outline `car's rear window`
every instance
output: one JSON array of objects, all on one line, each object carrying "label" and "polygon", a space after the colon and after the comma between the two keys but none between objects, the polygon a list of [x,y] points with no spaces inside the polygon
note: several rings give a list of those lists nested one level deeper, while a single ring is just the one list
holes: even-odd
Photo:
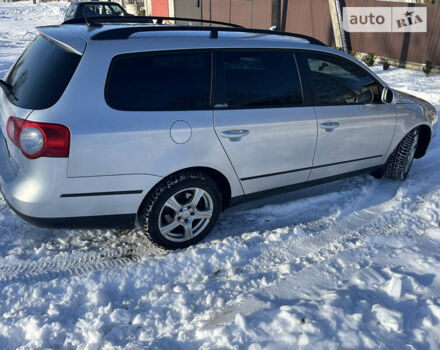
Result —
[{"label": "car's rear window", "polygon": [[210,102],[211,74],[211,63],[210,52],[170,52],[166,53],[126,54],[115,57],[110,66],[106,87],[106,100],[110,107],[120,110],[197,110],[209,108]]},{"label": "car's rear window", "polygon": [[72,77],[79,63],[81,56],[58,45],[50,41],[42,36],[38,36],[27,48],[6,77],[6,81],[13,87],[13,91],[16,98],[9,96],[9,100],[14,104],[20,107],[30,109],[45,109],[50,107],[56,103],[63,93]]}]

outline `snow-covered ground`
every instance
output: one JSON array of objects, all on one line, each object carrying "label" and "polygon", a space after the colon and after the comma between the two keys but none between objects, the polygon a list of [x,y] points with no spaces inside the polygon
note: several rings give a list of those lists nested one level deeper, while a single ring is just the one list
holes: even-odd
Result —
[{"label": "snow-covered ground", "polygon": [[[400,349],[438,349],[440,343],[440,138],[433,141],[427,156],[415,162],[409,178],[403,183],[361,176],[236,207],[224,213],[212,234],[201,244],[183,251],[165,252],[151,246],[138,231],[121,236],[116,231],[70,231],[37,229],[16,217],[0,196],[0,349],[64,348],[69,349],[180,349],[245,348],[254,349],[290,349],[300,347],[315,349],[363,348]],[[67,3],[32,4],[24,2],[0,4],[0,77],[4,74],[34,34],[34,25],[60,22]],[[425,77],[422,73],[393,68],[385,72],[376,67],[379,74],[397,88],[413,93],[430,101],[440,108],[440,75]]]}]

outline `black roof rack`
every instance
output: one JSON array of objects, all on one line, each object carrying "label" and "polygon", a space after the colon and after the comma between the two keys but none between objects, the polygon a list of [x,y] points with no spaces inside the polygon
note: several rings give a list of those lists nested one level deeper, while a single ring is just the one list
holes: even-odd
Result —
[{"label": "black roof rack", "polygon": [[210,32],[210,38],[217,39],[219,32],[234,32],[256,34],[285,36],[303,39],[307,40],[311,44],[323,46],[327,46],[327,45],[315,38],[302,34],[279,31],[273,30],[253,29],[241,27],[219,27],[197,26],[191,26],[173,25],[171,26],[138,26],[117,28],[113,28],[99,32],[91,36],[91,40],[107,40],[128,39],[133,34],[141,32],[164,31],[199,31]]},{"label": "black roof rack", "polygon": [[113,23],[111,24],[126,23],[128,24],[133,23],[147,23],[152,24],[155,19],[157,24],[163,24],[163,21],[179,21],[201,23],[221,25],[237,28],[244,28],[243,26],[236,24],[226,22],[211,20],[189,18],[177,17],[150,16],[140,16],[128,15],[126,16],[91,16],[79,18],[74,18],[66,20],[61,24],[73,24],[86,23],[92,21],[92,23]]}]

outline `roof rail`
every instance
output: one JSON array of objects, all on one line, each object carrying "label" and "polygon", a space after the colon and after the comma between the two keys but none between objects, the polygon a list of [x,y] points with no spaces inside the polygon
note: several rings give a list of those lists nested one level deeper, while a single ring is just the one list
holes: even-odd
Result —
[{"label": "roof rail", "polygon": [[232,32],[256,34],[285,36],[298,38],[307,40],[311,44],[323,46],[328,46],[316,38],[314,38],[303,34],[286,32],[273,30],[253,29],[241,27],[218,27],[196,26],[188,26],[175,25],[171,26],[139,26],[115,28],[101,31],[91,36],[91,40],[107,40],[128,39],[133,34],[141,32],[166,31],[199,31],[210,32],[210,38],[214,39],[218,38],[218,32]]},{"label": "roof rail", "polygon": [[69,19],[63,22],[63,24],[73,24],[84,23],[88,24],[91,20],[93,24],[94,23],[102,22],[109,23],[147,23],[152,24],[155,19],[157,24],[163,24],[163,21],[180,21],[202,23],[221,25],[237,28],[243,28],[243,26],[236,24],[226,22],[211,20],[177,17],[150,16],[136,16],[132,15],[126,16],[89,16],[87,17],[83,15],[83,18],[75,18]]}]

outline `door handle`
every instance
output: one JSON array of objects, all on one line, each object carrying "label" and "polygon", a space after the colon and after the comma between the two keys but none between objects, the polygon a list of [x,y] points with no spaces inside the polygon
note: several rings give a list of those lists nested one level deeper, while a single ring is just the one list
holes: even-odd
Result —
[{"label": "door handle", "polygon": [[232,141],[237,141],[241,140],[241,138],[249,134],[249,130],[242,129],[240,130],[229,130],[221,132],[221,136],[227,138],[228,138]]},{"label": "door handle", "polygon": [[321,128],[325,129],[327,132],[331,132],[341,124],[338,122],[325,122],[320,124]]}]

